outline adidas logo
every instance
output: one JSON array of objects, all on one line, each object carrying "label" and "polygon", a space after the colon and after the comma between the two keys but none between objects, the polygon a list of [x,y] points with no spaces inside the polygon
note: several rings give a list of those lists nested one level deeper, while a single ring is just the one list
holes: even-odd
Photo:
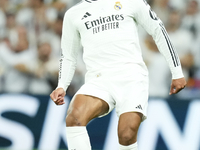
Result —
[{"label": "adidas logo", "polygon": [[142,110],[142,109],[141,105],[139,105],[135,108],[140,109]]},{"label": "adidas logo", "polygon": [[84,16],[83,16],[81,20],[82,20],[90,16],[91,16],[91,14],[87,12],[86,12]]}]

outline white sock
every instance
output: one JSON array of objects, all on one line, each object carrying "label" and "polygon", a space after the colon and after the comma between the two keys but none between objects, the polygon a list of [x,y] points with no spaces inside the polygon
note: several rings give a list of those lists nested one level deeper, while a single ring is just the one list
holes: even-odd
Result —
[{"label": "white sock", "polygon": [[126,146],[120,144],[119,146],[120,150],[138,150],[137,147],[137,141],[136,143]]},{"label": "white sock", "polygon": [[66,127],[67,142],[68,144],[68,150],[91,150],[90,140],[85,126],[77,126],[79,127],[75,126],[77,127]]}]

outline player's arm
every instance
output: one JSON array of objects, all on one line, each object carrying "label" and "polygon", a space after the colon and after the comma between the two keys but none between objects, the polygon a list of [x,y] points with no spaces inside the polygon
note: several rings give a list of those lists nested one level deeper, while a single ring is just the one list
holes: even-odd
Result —
[{"label": "player's arm", "polygon": [[60,60],[59,73],[58,85],[56,89],[52,92],[50,96],[53,101],[58,105],[60,105],[64,104],[64,100],[65,92],[70,84],[74,74],[76,66],[77,56],[79,52],[80,48],[80,37],[79,33],[74,24],[72,19],[70,17],[72,16],[67,12],[66,11],[64,18],[62,31],[61,46],[62,51]]},{"label": "player's arm", "polygon": [[134,9],[133,16],[137,23],[141,25],[153,38],[159,50],[165,58],[168,64],[172,74],[172,83],[170,91],[170,94],[174,94],[179,92],[179,91],[185,87],[186,83],[186,82],[183,75],[180,61],[176,51],[172,43],[164,26],[162,22],[157,16],[151,9],[147,2],[144,0],[131,0],[136,9]]}]

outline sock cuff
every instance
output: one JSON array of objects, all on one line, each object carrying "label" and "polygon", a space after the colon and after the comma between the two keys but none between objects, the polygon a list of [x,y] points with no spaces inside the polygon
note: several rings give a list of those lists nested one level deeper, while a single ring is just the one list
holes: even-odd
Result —
[{"label": "sock cuff", "polygon": [[68,148],[70,150],[93,150],[91,149],[90,140],[85,126],[75,126],[73,127],[66,127],[66,133]]},{"label": "sock cuff", "polygon": [[134,143],[130,145],[126,146],[119,144],[120,150],[137,150],[137,142]]},{"label": "sock cuff", "polygon": [[78,136],[83,134],[87,134],[87,130],[85,126],[77,126],[73,127],[66,127],[66,130],[67,136],[72,137]]},{"label": "sock cuff", "polygon": [[86,126],[74,126],[70,127],[66,127],[66,130],[70,132],[74,132],[87,131],[86,128]]}]

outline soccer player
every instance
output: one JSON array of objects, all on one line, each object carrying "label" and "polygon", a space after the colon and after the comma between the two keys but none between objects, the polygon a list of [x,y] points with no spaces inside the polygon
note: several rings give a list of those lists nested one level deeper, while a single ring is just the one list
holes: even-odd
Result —
[{"label": "soccer player", "polygon": [[76,58],[82,44],[83,48],[83,58],[86,65],[87,71],[85,78],[85,83],[77,92],[70,103],[66,118],[66,131],[69,150],[91,150],[91,146],[86,128],[88,122],[97,117],[101,117],[111,112],[113,108],[116,108],[116,112],[119,117],[118,128],[119,150],[137,150],[137,134],[140,123],[147,117],[148,93],[148,74],[147,69],[143,61],[138,36],[137,28],[139,24],[153,37],[160,51],[164,56],[170,68],[172,75],[172,81],[170,94],[175,94],[185,87],[186,83],[183,75],[179,58],[161,21],[151,9],[145,0],[83,0],[81,2],[67,11],[64,17],[62,37],[61,43],[62,53],[60,64],[59,80],[57,88],[50,95],[52,100],[58,105],[65,104],[64,100],[65,92],[71,81],[76,67]]}]

